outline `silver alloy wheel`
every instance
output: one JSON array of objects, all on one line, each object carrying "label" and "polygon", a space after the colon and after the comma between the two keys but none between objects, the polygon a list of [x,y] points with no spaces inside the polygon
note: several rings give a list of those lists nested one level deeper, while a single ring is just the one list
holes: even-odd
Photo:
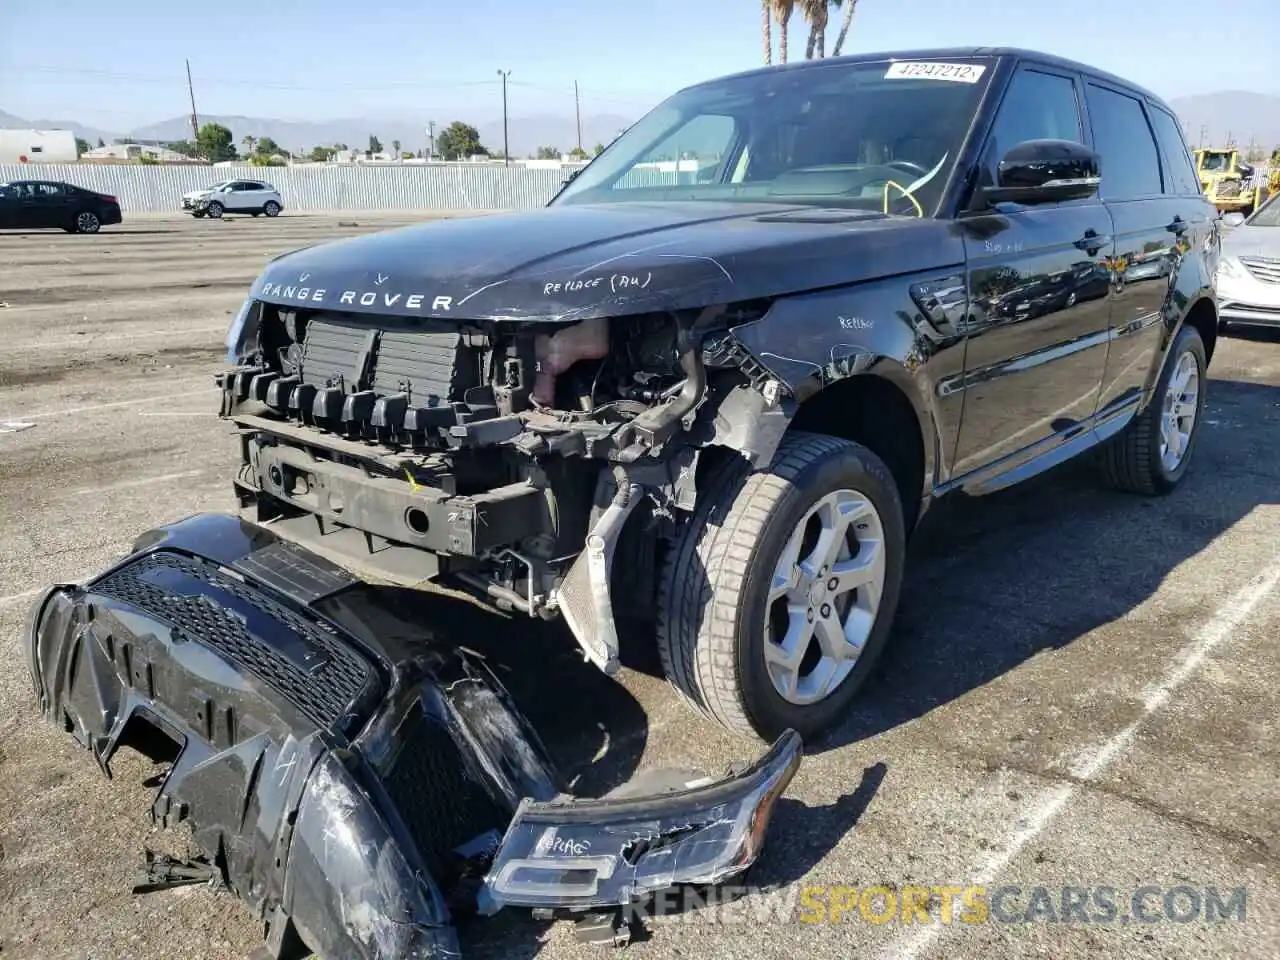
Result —
[{"label": "silver alloy wheel", "polygon": [[77,230],[82,233],[94,233],[98,231],[100,226],[99,218],[95,214],[85,211],[78,214],[76,222]]},{"label": "silver alloy wheel", "polygon": [[1189,349],[1179,357],[1165,393],[1161,415],[1159,448],[1162,465],[1167,474],[1177,469],[1186,455],[1195,426],[1198,410],[1199,371],[1195,355]]},{"label": "silver alloy wheel", "polygon": [[280,206],[273,201],[270,201],[265,205],[264,210],[265,214],[269,217],[276,217],[280,211]]},{"label": "silver alloy wheel", "polygon": [[810,507],[789,538],[776,564],[766,607],[764,655],[769,676],[777,693],[788,702],[802,706],[824,700],[849,676],[861,654],[876,622],[886,576],[884,534],[881,517],[869,497],[853,489],[841,489],[828,494]]}]

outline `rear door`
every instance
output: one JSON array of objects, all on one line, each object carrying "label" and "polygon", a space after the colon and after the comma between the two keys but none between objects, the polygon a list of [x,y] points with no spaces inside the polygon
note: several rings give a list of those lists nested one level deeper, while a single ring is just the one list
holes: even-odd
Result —
[{"label": "rear door", "polygon": [[70,208],[71,198],[63,184],[51,182],[39,182],[34,184],[36,225],[44,227],[60,227],[69,224],[72,218],[72,213]]},{"label": "rear door", "polygon": [[[971,309],[966,350],[964,407],[954,471],[957,476],[1003,460],[1001,472],[1053,448],[1060,437],[1093,414],[1105,365],[1109,318],[1105,264],[1111,252],[1111,220],[1102,202],[1091,199],[1032,205],[1003,204],[962,217]],[[1084,142],[1077,74],[1025,63],[1014,74],[998,108],[987,143],[982,150],[981,182],[994,183],[996,166],[1011,147],[1031,139],[1056,139]]]},{"label": "rear door", "polygon": [[1144,101],[1125,90],[1090,79],[1086,82],[1086,103],[1094,148],[1101,156],[1101,196],[1111,214],[1114,225],[1115,249],[1111,266],[1112,336],[1099,403],[1101,412],[1138,401],[1160,351],[1162,310],[1169,298],[1178,258],[1178,240],[1206,226],[1203,211],[1197,224],[1185,198],[1165,190],[1166,175],[1174,191],[1172,174],[1162,168],[1159,150]]},{"label": "rear door", "polygon": [[264,194],[260,183],[251,181],[242,181],[241,186],[239,209],[246,211],[262,209],[264,201]]}]

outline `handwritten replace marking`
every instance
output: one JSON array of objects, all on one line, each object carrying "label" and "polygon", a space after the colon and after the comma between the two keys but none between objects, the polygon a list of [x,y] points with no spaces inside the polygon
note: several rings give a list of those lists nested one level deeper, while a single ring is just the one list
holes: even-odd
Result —
[{"label": "handwritten replace marking", "polygon": [[544,284],[543,295],[548,296],[555,294],[576,292],[585,289],[591,289],[597,287],[607,278],[603,276],[599,276],[589,279],[578,279],[561,282],[549,282]]},{"label": "handwritten replace marking", "polygon": [[856,316],[852,317],[847,317],[840,315],[838,319],[841,329],[851,330],[854,329],[871,329],[875,323],[871,320],[866,318]]},{"label": "handwritten replace marking", "polygon": [[987,68],[983,65],[931,62],[897,62],[890,65],[885,75],[885,79],[930,79],[971,84],[977,83]]},{"label": "handwritten replace marking", "polygon": [[[1144,691],[1142,711],[1138,718],[1101,746],[1076,759],[1069,767],[1071,775],[1082,781],[1092,780],[1122,754],[1146,720],[1169,701],[1173,692],[1194,674],[1214,648],[1229,639],[1280,582],[1280,556],[1227,600],[1201,628],[1191,642],[1183,646],[1174,656],[1175,667],[1161,681]],[[1043,832],[1079,790],[1079,783],[1069,783],[1048,790],[1041,794],[1039,803],[1024,817],[1018,818],[1027,825],[1009,835],[1003,847],[988,857],[966,883],[975,886],[988,886],[1013,860],[1025,846]],[[944,923],[921,928],[918,933],[900,938],[889,946],[882,955],[887,960],[914,960],[932,945],[948,928]]]}]

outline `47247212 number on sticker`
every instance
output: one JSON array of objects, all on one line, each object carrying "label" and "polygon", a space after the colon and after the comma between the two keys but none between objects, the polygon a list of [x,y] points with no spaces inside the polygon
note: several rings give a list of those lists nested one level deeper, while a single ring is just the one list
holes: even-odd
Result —
[{"label": "47247212 number on sticker", "polygon": [[888,69],[885,75],[885,79],[931,79],[974,84],[979,81],[986,69],[985,65],[975,64],[931,62],[894,62]]}]

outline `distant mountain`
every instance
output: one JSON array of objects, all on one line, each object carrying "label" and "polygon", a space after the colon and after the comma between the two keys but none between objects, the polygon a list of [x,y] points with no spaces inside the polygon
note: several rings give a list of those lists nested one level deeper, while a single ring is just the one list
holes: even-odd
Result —
[{"label": "distant mountain", "polygon": [[74,136],[81,137],[95,146],[99,138],[109,143],[116,135],[94,127],[89,127],[74,121],[41,119],[37,120],[28,120],[5,112],[0,110],[0,128],[39,129],[68,129],[74,132]]},{"label": "distant mountain", "polygon": [[1199,145],[1203,127],[1205,146],[1224,145],[1229,135],[1239,146],[1246,147],[1252,140],[1269,154],[1280,142],[1280,96],[1240,91],[1224,91],[1172,99],[1168,102],[1183,122],[1189,143],[1193,148]]}]

